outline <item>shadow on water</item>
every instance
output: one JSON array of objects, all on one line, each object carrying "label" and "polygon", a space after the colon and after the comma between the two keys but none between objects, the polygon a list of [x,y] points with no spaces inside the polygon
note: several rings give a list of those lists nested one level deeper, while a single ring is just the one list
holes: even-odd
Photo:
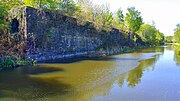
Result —
[{"label": "shadow on water", "polygon": [[[61,59],[51,60],[39,61],[39,63],[64,63],[66,64],[78,62],[86,60],[90,60],[101,61],[111,61],[126,60],[138,60],[138,58],[120,58],[108,56],[106,57],[94,57],[80,56],[76,56],[74,57],[70,57]],[[164,51],[164,47],[158,47],[154,48],[152,48],[142,49],[131,53],[148,53],[161,52],[163,55]],[[113,54],[112,56],[114,56]]]},{"label": "shadow on water", "polygon": [[93,60],[102,61],[121,61],[126,60],[124,61],[129,60],[138,60],[140,58],[116,58],[111,57],[107,58],[103,58],[95,59]]},{"label": "shadow on water", "polygon": [[60,71],[64,72],[64,69],[60,68],[55,68],[51,67],[47,68],[41,67],[40,66],[32,67],[28,66],[30,67],[21,67],[22,69],[22,73],[27,74],[34,74],[47,73],[58,71]]},{"label": "shadow on water", "polygon": [[35,67],[21,67],[23,68],[18,68],[12,71],[1,72],[0,75],[0,99],[7,98],[15,98],[21,100],[33,100],[41,98],[45,98],[49,96],[62,95],[68,92],[67,89],[71,88],[71,86],[67,84],[65,84],[61,82],[56,80],[56,78],[52,78],[48,79],[49,78],[43,79],[38,78],[33,79],[28,76],[31,74],[35,74],[58,71],[60,72],[60,71],[64,72],[64,70],[60,69],[47,68]]},{"label": "shadow on water", "polygon": [[95,58],[82,56],[80,57],[67,58],[63,59],[53,60],[42,61],[39,63],[65,63],[66,64],[78,62],[88,60],[103,61],[118,61],[121,60],[119,61],[128,60],[138,60],[138,58],[122,58],[110,57],[106,56],[108,57],[93,57]]},{"label": "shadow on water", "polygon": [[[149,59],[141,60],[137,68],[131,69],[130,70],[130,66],[134,66],[134,62],[138,62],[140,55],[141,59],[144,55],[134,54],[128,54],[128,58],[127,55],[112,56],[101,58],[90,58],[92,59],[87,58],[84,60],[94,60],[94,61],[77,62],[83,60],[81,58],[76,60],[77,63],[71,63],[75,60],[71,60],[65,62],[66,64],[53,64],[41,65],[42,67],[24,67],[18,68],[12,71],[0,72],[0,100],[4,98],[17,98],[17,101],[23,100],[24,101],[30,100],[33,101],[39,101],[39,99],[43,99],[42,101],[49,98],[54,98],[58,99],[62,101],[73,101],[68,99],[74,99],[74,101],[80,101],[79,99],[82,98],[87,99],[82,101],[89,101],[95,96],[106,96],[110,92],[112,87],[117,80],[120,87],[126,84],[132,88],[139,84],[143,75],[144,71],[150,70],[154,70],[154,66],[160,55],[155,55],[152,59],[151,55]],[[78,92],[79,88],[82,91]],[[126,81],[128,83],[123,83]],[[68,95],[68,97],[65,96]]]}]

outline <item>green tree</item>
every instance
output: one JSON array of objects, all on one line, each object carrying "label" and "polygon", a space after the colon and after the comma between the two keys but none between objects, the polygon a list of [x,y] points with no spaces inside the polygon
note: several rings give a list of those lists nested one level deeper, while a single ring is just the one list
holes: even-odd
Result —
[{"label": "green tree", "polygon": [[177,24],[175,29],[174,32],[174,36],[175,42],[176,42],[180,43],[180,24]]},{"label": "green tree", "polygon": [[145,43],[147,43],[151,45],[158,45],[163,43],[164,41],[164,34],[162,33],[153,26],[148,24],[143,24],[143,26],[142,24],[140,28],[137,32],[137,33]]},{"label": "green tree", "polygon": [[169,43],[173,43],[174,40],[174,36],[166,36],[165,38],[165,42]]},{"label": "green tree", "polygon": [[123,24],[125,24],[123,12],[121,9],[117,9],[119,10],[116,12],[116,15],[113,21],[113,27],[114,27],[120,30],[124,31],[125,30],[124,27],[125,25]]},{"label": "green tree", "polygon": [[130,33],[131,31],[131,34],[137,31],[138,31],[138,30],[143,23],[143,20],[141,16],[140,17],[140,12],[139,11],[134,8],[136,7],[132,7],[127,9],[128,11],[128,13],[126,13],[125,22],[126,20],[127,29]]},{"label": "green tree", "polygon": [[62,0],[24,0],[24,4],[27,6],[29,6],[40,9],[49,9],[54,10],[58,9],[58,6]]},{"label": "green tree", "polygon": [[156,30],[154,27],[154,26],[148,24],[144,24],[142,25],[141,26],[138,32],[137,33],[141,38],[143,41],[149,44],[155,44],[155,43],[156,39],[155,41],[156,34],[155,36]]},{"label": "green tree", "polygon": [[109,6],[108,4],[98,5],[92,3],[92,1],[88,0],[78,0],[78,5],[80,5],[82,9],[80,13],[81,14],[78,14],[76,18],[78,19],[79,22],[80,20],[80,24],[82,20],[82,23],[87,21],[94,23],[94,25],[96,28],[96,29],[100,30],[104,29],[102,30],[110,30],[112,25],[113,19],[113,13],[110,11]]},{"label": "green tree", "polygon": [[79,14],[76,15],[76,17],[79,23],[84,24],[86,21],[93,22],[95,17],[94,16],[93,9],[96,9],[96,7],[94,8],[92,7],[93,5],[92,1],[88,0],[77,0],[77,6],[78,4],[81,8],[81,12],[80,10]]},{"label": "green tree", "polygon": [[79,14],[81,10],[81,7],[79,5],[75,4],[76,3],[72,0],[61,0],[61,2],[59,2],[59,10],[64,14],[68,14],[66,15],[73,16]]},{"label": "green tree", "polygon": [[103,29],[106,30],[111,30],[111,26],[113,21],[113,14],[110,10],[109,5],[105,4],[107,5],[101,5],[101,10],[100,14],[102,21],[103,25]]},{"label": "green tree", "polygon": [[161,33],[158,29],[156,32],[156,39],[155,37],[156,41],[156,45],[160,45],[164,43],[164,38],[165,40],[164,35],[165,34]]},{"label": "green tree", "polygon": [[93,17],[93,21],[95,25],[95,27],[99,30],[107,30],[107,31],[111,30],[112,26],[113,18],[113,13],[110,11],[109,6],[110,5],[104,4],[106,5],[102,4],[104,5],[92,5],[93,9],[92,11],[93,13],[92,12]]},{"label": "green tree", "polygon": [[80,11],[80,6],[79,6],[76,4],[75,3],[73,0],[24,0],[24,4],[27,6],[29,6],[40,9],[44,9],[55,10],[60,11],[62,13],[66,15],[72,16],[79,11]]},{"label": "green tree", "polygon": [[117,12],[117,16],[119,21],[119,24],[124,24],[124,17],[123,12],[120,8]]}]

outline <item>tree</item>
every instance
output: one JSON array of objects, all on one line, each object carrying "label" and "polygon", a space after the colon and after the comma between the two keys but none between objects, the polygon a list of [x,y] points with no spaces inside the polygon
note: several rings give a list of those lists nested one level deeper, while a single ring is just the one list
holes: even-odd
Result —
[{"label": "tree", "polygon": [[25,5],[28,6],[29,6],[40,9],[46,9],[57,10],[58,8],[59,3],[63,0],[23,0]]},{"label": "tree", "polygon": [[108,4],[98,5],[92,3],[92,1],[88,0],[78,0],[78,5],[80,5],[82,9],[80,13],[80,14],[77,15],[77,17],[78,21],[82,21],[82,23],[87,21],[94,23],[95,26],[97,30],[110,30],[111,28],[111,27],[113,20],[113,13],[110,11],[109,6]]},{"label": "tree", "polygon": [[117,12],[117,16],[119,21],[119,24],[124,24],[124,17],[123,12],[120,8]]},{"label": "tree", "polygon": [[92,8],[93,4],[92,1],[88,0],[77,0],[77,6],[78,4],[81,8],[81,10],[77,16],[76,14],[76,17],[79,23],[84,24],[86,21],[93,22],[95,17],[94,18],[93,7]]},{"label": "tree", "polygon": [[113,13],[111,12],[110,11],[109,5],[105,4],[107,5],[101,5],[101,11],[99,16],[101,17],[103,25],[103,29],[106,30],[111,30],[111,27],[113,19]]},{"label": "tree", "polygon": [[125,27],[124,22],[125,22],[124,19],[123,11],[121,9],[117,9],[119,10],[116,12],[116,15],[113,22],[113,27],[115,27],[116,28],[124,31],[124,25]]},{"label": "tree", "polygon": [[128,13],[126,13],[125,22],[126,20],[127,29],[130,33],[131,31],[131,34],[137,31],[138,31],[138,30],[143,23],[143,20],[141,16],[140,17],[140,12],[137,10],[135,10],[135,7],[132,7],[127,9],[128,11]]},{"label": "tree", "polygon": [[75,3],[73,0],[24,0],[24,4],[27,6],[29,6],[39,9],[46,9],[59,11],[64,14],[67,15],[72,16],[76,15],[74,14],[80,11],[80,6],[79,6],[76,4]]},{"label": "tree", "polygon": [[59,2],[59,10],[64,14],[71,16],[77,15],[77,13],[79,13],[81,11],[81,7],[79,5],[75,4],[76,3],[72,0],[61,0],[61,2]]},{"label": "tree", "polygon": [[166,36],[165,38],[165,42],[169,43],[173,43],[174,40],[174,36]]},{"label": "tree", "polygon": [[156,45],[160,45],[164,43],[164,38],[165,40],[164,35],[165,34],[161,33],[158,29],[156,32],[156,38],[155,36],[156,41]]},{"label": "tree", "polygon": [[180,24],[177,24],[175,29],[174,32],[174,36],[175,42],[176,42],[180,43]]},{"label": "tree", "polygon": [[158,45],[163,43],[164,41],[164,34],[162,33],[153,26],[148,24],[143,24],[143,26],[142,24],[140,28],[137,32],[137,33],[145,43],[152,45]]}]

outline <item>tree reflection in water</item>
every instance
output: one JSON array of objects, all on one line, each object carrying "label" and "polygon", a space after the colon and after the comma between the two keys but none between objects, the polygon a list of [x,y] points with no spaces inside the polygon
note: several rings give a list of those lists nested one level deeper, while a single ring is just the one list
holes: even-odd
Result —
[{"label": "tree reflection in water", "polygon": [[[89,60],[72,63],[64,64],[41,64],[39,68],[20,68],[15,71],[8,73],[0,73],[0,99],[1,101],[6,101],[12,98],[12,96],[17,99],[16,101],[26,100],[39,101],[57,101],[57,99],[61,99],[61,101],[90,101],[94,98],[101,96],[108,96],[117,80],[120,88],[127,83],[129,87],[134,87],[140,83],[144,71],[150,70],[154,70],[154,66],[156,62],[159,57],[160,56],[154,53],[153,54],[153,50],[148,50],[144,52],[143,51],[135,53],[122,54],[117,56],[107,57],[103,59],[97,60]],[[162,51],[160,48],[156,51]],[[137,64],[139,60],[139,65]],[[6,99],[4,100],[4,96]],[[15,99],[12,100],[15,101]]]},{"label": "tree reflection in water", "polygon": [[174,61],[175,61],[177,66],[180,66],[180,46],[176,45],[172,45],[174,46],[169,46],[174,49]]},{"label": "tree reflection in water", "polygon": [[127,73],[123,74],[119,77],[119,79],[118,83],[121,88],[124,82],[125,79],[128,83],[128,87],[134,87],[141,82],[141,79],[143,75],[143,71],[146,71],[151,69],[153,71],[155,68],[155,64],[158,59],[159,59],[159,55],[155,55],[157,56],[154,58],[152,58],[145,60],[140,61],[140,65],[136,68],[132,70]]}]

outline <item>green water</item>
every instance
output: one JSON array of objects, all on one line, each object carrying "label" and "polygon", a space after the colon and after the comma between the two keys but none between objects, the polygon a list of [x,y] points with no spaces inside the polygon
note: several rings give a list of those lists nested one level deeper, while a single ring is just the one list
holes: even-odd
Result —
[{"label": "green water", "polygon": [[171,47],[160,47],[154,48],[146,49],[139,51],[112,56],[107,57],[94,60],[86,60],[72,63],[56,64],[42,64],[35,67],[21,67],[11,71],[0,72],[0,101],[180,101],[180,57],[179,50],[172,49]]}]

